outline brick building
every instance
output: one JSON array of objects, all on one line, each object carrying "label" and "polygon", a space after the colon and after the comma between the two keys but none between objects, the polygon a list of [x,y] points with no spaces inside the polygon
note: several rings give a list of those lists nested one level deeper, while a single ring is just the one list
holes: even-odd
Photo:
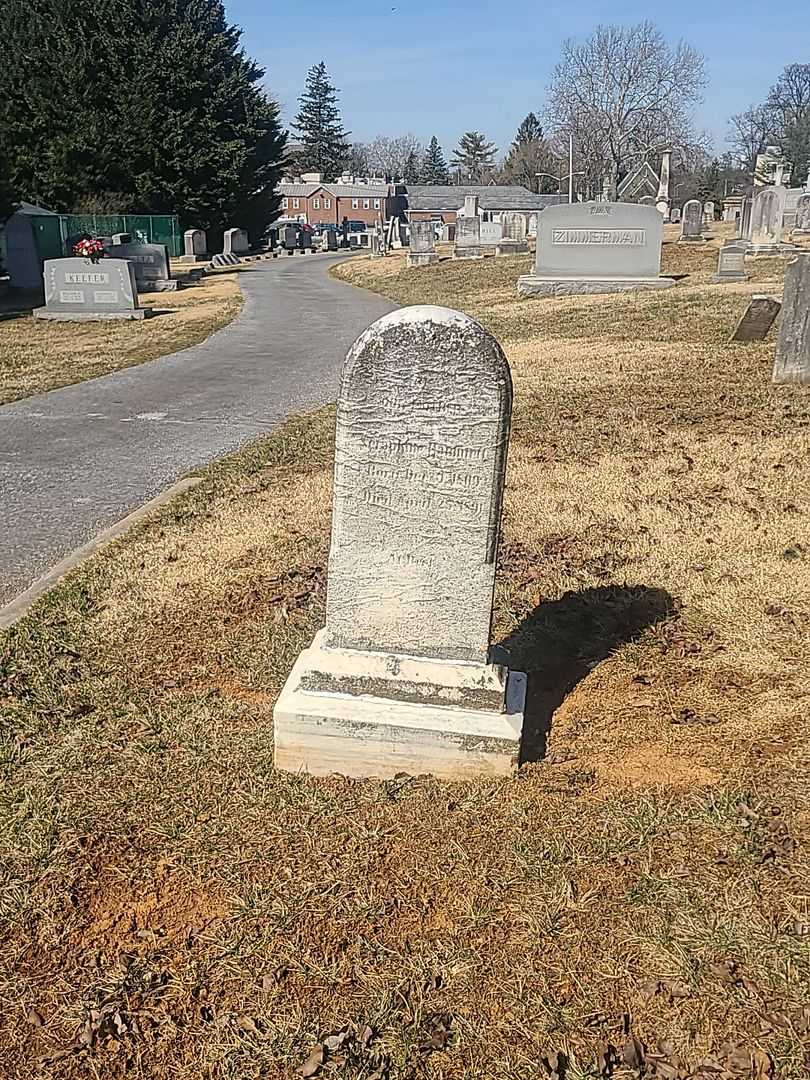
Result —
[{"label": "brick building", "polygon": [[325,223],[340,225],[344,218],[353,221],[360,221],[369,226],[374,225],[381,216],[384,222],[388,217],[389,189],[388,185],[374,185],[331,183],[302,183],[285,181],[280,184],[278,189],[282,198],[281,217],[293,218],[312,226]]}]

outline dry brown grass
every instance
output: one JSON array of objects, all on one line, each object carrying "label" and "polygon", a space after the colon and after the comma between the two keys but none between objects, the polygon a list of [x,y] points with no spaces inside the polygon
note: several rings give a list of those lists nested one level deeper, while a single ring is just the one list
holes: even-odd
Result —
[{"label": "dry brown grass", "polygon": [[[349,262],[339,273],[401,299],[457,304],[499,329],[515,376],[515,415],[493,633],[531,677],[526,766],[509,782],[444,784],[427,777],[365,782],[286,776],[272,769],[272,705],[295,657],[323,620],[333,413],[322,409],[206,472],[200,486],[78,572],[0,641],[4,790],[0,829],[5,946],[0,953],[0,1046],[11,1078],[288,1078],[322,1038],[353,1027],[318,1076],[507,1080],[639,1076],[639,1069],[607,1064],[613,1052],[645,1044],[648,1076],[804,1080],[810,1073],[808,841],[810,542],[807,532],[810,403],[805,393],[769,385],[773,343],[743,347],[725,340],[751,288],[706,285],[716,253],[666,249],[688,277],[666,295],[516,302],[517,259],[407,273],[398,258]],[[756,267],[778,292],[782,263]],[[561,1053],[568,1069],[545,1067]]]},{"label": "dry brown grass", "polygon": [[172,293],[143,294],[140,299],[141,306],[159,309],[165,313],[142,322],[58,323],[35,320],[28,311],[0,313],[0,405],[65,385],[72,384],[152,360],[198,343],[233,319],[242,303],[237,274],[232,272],[218,272],[204,278],[198,285]]}]

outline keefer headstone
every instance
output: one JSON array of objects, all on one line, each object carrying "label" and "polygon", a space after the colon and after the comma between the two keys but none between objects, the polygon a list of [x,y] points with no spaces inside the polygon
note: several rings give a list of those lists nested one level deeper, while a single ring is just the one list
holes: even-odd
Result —
[{"label": "keefer headstone", "polygon": [[681,220],[681,234],[678,242],[704,242],[703,229],[703,211],[701,203],[694,199],[686,202],[683,206]]},{"label": "keefer headstone", "polygon": [[245,230],[238,228],[232,228],[225,231],[224,236],[224,241],[223,252],[227,254],[240,254],[247,253],[250,249],[248,235]]},{"label": "keefer headstone", "polygon": [[718,254],[718,264],[716,272],[712,278],[713,282],[718,283],[748,280],[745,273],[745,254],[743,248],[730,244],[721,248]]},{"label": "keefer headstone", "polygon": [[519,278],[518,291],[521,296],[552,296],[585,293],[600,293],[670,287],[675,281],[660,276],[663,218],[655,207],[629,203],[590,202],[550,206],[539,216],[536,263],[534,273]]},{"label": "keefer headstone", "polygon": [[810,192],[799,197],[796,210],[796,220],[793,232],[793,236],[803,236],[810,235]]},{"label": "keefer headstone", "polygon": [[64,321],[98,321],[118,319],[144,319],[152,314],[151,309],[139,309],[137,285],[133,265],[129,260],[108,258],[94,264],[83,257],[46,260],[44,266],[45,306],[34,310],[34,318]]},{"label": "keefer headstone", "polygon": [[786,188],[770,186],[759,189],[754,197],[752,212],[751,254],[765,256],[778,255],[781,240],[782,224],[786,192]]},{"label": "keefer headstone", "polygon": [[276,766],[295,771],[390,776],[402,771],[450,777],[509,774],[520,742],[526,676],[489,662],[491,612],[511,407],[511,379],[507,362],[497,341],[470,317],[446,308],[410,307],[388,314],[369,327],[350,350],[344,367],[338,401],[332,535],[328,575],[326,625],[296,663],[274,710]]},{"label": "keefer headstone", "polygon": [[745,343],[764,340],[771,328],[781,308],[780,301],[770,296],[762,294],[755,294],[751,299],[744,314],[731,337],[731,341]]},{"label": "keefer headstone", "polygon": [[438,262],[439,257],[435,250],[435,227],[433,222],[429,220],[411,220],[410,225],[410,247],[407,262],[408,267],[416,267],[432,265]]},{"label": "keefer headstone", "polygon": [[176,291],[178,283],[171,275],[168,249],[165,245],[151,244],[114,244],[106,249],[111,258],[124,258],[132,262],[139,292]]},{"label": "keefer headstone", "polygon": [[773,382],[781,383],[810,384],[810,253],[802,253],[791,259],[786,267],[783,304],[773,375]]},{"label": "keefer headstone", "polygon": [[207,246],[207,240],[205,232],[200,229],[190,229],[185,231],[184,236],[184,254],[179,261],[186,263],[192,263],[208,261]]},{"label": "keefer headstone", "polygon": [[502,238],[497,245],[496,254],[500,256],[528,253],[527,232],[527,220],[525,215],[519,212],[503,212],[501,216]]}]

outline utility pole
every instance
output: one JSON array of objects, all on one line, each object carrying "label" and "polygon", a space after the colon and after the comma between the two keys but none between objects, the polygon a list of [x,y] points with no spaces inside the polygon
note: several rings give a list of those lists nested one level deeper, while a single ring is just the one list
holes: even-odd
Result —
[{"label": "utility pole", "polygon": [[569,175],[568,179],[569,195],[568,201],[570,205],[573,203],[573,134],[569,133]]}]

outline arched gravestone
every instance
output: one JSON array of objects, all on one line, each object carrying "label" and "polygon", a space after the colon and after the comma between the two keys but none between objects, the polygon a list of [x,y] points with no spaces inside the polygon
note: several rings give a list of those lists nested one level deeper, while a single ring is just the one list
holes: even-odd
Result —
[{"label": "arched gravestone", "polygon": [[681,225],[681,234],[678,242],[704,242],[703,229],[703,207],[699,200],[694,199],[686,202],[682,208]]},{"label": "arched gravestone", "polygon": [[796,222],[793,231],[794,236],[810,235],[810,193],[800,196],[797,203],[796,218]]},{"label": "arched gravestone", "polygon": [[325,627],[297,662],[275,709],[276,764],[286,769],[388,776],[404,769],[449,776],[509,773],[519,745],[526,677],[489,662],[490,628],[501,505],[511,412],[511,380],[507,362],[496,340],[468,316],[444,308],[419,306],[391,313],[370,326],[350,350],[343,372],[337,415],[332,539],[329,562]]},{"label": "arched gravestone", "polygon": [[755,255],[778,255],[781,238],[783,217],[787,191],[784,187],[771,186],[758,189],[753,201],[751,225],[751,253]]}]

